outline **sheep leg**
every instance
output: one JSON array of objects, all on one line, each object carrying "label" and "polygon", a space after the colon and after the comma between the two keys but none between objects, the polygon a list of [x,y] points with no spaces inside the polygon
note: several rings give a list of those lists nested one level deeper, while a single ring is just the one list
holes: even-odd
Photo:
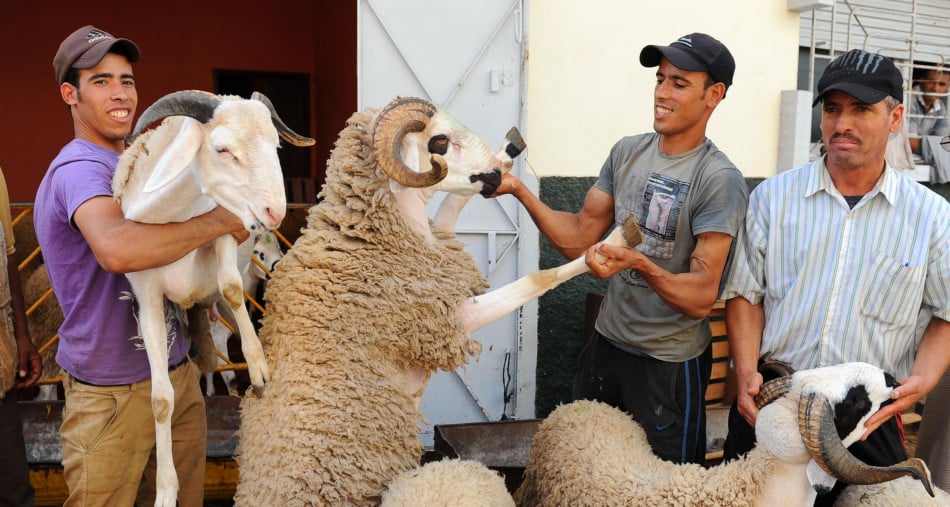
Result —
[{"label": "sheep leg", "polygon": [[244,287],[242,277],[238,267],[237,250],[237,242],[232,236],[226,235],[215,240],[215,250],[218,262],[218,278],[219,290],[232,313],[240,335],[242,351],[248,366],[248,371],[251,383],[256,389],[262,389],[269,378],[269,373],[262,347],[255,330],[244,302]]},{"label": "sheep leg", "polygon": [[[211,324],[211,333],[215,347],[222,356],[228,357],[227,341],[232,332],[219,320],[213,320]],[[206,382],[206,395],[210,396],[214,395],[213,372],[205,374]],[[226,373],[230,373],[230,377],[233,379],[234,373],[230,371],[222,371],[221,374],[230,393],[231,389]],[[220,356],[217,360],[219,365],[227,364]]]},{"label": "sheep leg", "polygon": [[[533,273],[485,294],[464,300],[458,308],[459,315],[465,325],[466,331],[470,333],[495,321],[575,276],[589,272],[584,256],[579,258],[561,266]],[[626,246],[621,228],[617,226],[603,242],[615,246]]]},{"label": "sheep leg", "polygon": [[145,284],[139,282],[139,275],[144,273],[143,282],[157,277],[147,276],[148,271],[127,274],[140,306],[139,313],[139,327],[144,343],[150,367],[152,388],[152,409],[155,421],[156,467],[156,507],[172,507],[176,506],[179,484],[173,461],[172,448],[171,417],[174,410],[174,394],[168,371],[168,354],[164,310],[164,296],[160,288],[153,283]]}]

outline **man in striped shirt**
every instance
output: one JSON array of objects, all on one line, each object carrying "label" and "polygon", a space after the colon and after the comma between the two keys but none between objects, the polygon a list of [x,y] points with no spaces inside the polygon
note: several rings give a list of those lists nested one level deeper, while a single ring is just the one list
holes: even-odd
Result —
[{"label": "man in striped shirt", "polygon": [[[764,181],[751,193],[746,222],[737,244],[735,263],[724,291],[729,341],[738,379],[738,398],[733,408],[726,448],[726,459],[747,451],[755,443],[752,428],[758,411],[752,399],[764,380],[756,370],[760,356],[787,362],[797,370],[857,361],[872,363],[900,378],[902,385],[893,391],[893,401],[868,420],[864,437],[849,449],[868,464],[889,465],[906,458],[897,416],[933,389],[950,363],[950,221],[950,202],[894,170],[884,160],[888,136],[900,128],[904,113],[901,73],[888,58],[854,49],[833,60],[819,80],[815,104],[821,103],[821,132],[828,153],[822,158]],[[917,316],[923,308],[934,314],[922,335],[915,333]]]}]

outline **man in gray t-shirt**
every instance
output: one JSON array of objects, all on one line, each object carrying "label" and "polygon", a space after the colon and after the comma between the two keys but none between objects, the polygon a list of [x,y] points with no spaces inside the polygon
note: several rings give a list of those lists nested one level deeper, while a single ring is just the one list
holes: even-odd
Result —
[{"label": "man in gray t-shirt", "polygon": [[[655,454],[672,462],[705,462],[705,421],[704,398],[711,370],[710,330],[707,317],[715,303],[734,237],[741,226],[748,202],[748,191],[742,175],[705,134],[707,122],[731,84],[736,65],[727,47],[707,34],[695,33],[681,37],[668,46],[645,46],[639,55],[642,66],[657,67],[654,97],[654,133],[623,138],[614,145],[593,188],[588,191],[582,209],[575,214],[550,209],[515,177],[506,174],[495,195],[512,194],[519,200],[554,247],[569,259],[585,254],[593,275],[610,280],[592,338],[581,352],[573,388],[574,399],[596,399],[627,411],[643,428]],[[644,240],[637,248],[612,247],[598,243],[606,231],[630,216],[637,218]],[[606,262],[597,262],[594,254],[604,255]]]}]

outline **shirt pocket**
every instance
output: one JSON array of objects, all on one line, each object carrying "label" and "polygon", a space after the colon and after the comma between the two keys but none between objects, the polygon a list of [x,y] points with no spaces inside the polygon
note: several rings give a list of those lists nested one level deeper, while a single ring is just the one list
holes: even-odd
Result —
[{"label": "shirt pocket", "polygon": [[882,252],[878,252],[873,260],[868,277],[866,294],[862,308],[862,313],[877,320],[890,324],[901,326],[914,323],[920,308],[922,291],[926,273],[926,265],[912,265],[900,261]]}]

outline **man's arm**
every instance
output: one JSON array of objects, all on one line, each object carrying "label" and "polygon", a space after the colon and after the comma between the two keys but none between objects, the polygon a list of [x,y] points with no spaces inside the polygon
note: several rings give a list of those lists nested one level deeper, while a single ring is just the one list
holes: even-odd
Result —
[{"label": "man's arm", "polygon": [[761,303],[753,304],[741,296],[726,300],[725,318],[730,355],[735,366],[737,381],[737,407],[740,414],[750,425],[754,426],[758,411],[754,398],[758,393],[764,379],[758,371],[758,361],[765,321],[764,316],[764,309]]},{"label": "man's arm", "polygon": [[30,387],[38,380],[42,372],[42,359],[36,347],[31,340],[28,329],[18,267],[14,255],[7,255],[7,271],[13,316],[14,333],[17,344],[18,356],[18,365],[13,388],[19,388]]},{"label": "man's arm", "polygon": [[[723,272],[729,253],[733,238],[728,233],[708,232],[697,235],[697,243],[690,259],[690,271],[682,273],[672,273],[658,266],[642,253],[635,249],[598,244],[588,249],[588,265],[596,277],[605,278],[628,268],[636,270],[671,308],[692,318],[703,318],[709,314],[717,297]],[[594,259],[597,253],[606,257],[606,262],[601,263]]]},{"label": "man's arm", "polygon": [[917,402],[934,388],[950,365],[950,323],[939,318],[932,317],[923,335],[912,366],[910,376],[900,380],[901,385],[892,391],[890,398],[894,401],[876,412],[865,424],[866,430],[862,436],[862,440],[888,419],[914,406]]},{"label": "man's arm", "polygon": [[115,273],[125,273],[145,270],[170,264],[196,248],[222,235],[231,234],[240,242],[250,236],[239,218],[223,208],[218,207],[207,213],[183,222],[164,224],[148,224],[126,220],[114,198],[107,196],[100,196],[87,200],[74,211],[73,220],[90,246],[98,262],[105,270]]},{"label": "man's arm", "polygon": [[558,251],[568,259],[574,259],[583,254],[591,245],[600,240],[614,222],[614,203],[611,195],[595,187],[588,191],[582,209],[575,214],[551,209],[527,188],[520,179],[510,174],[505,174],[497,190],[491,197],[508,194],[515,196],[523,205],[539,229]]}]

